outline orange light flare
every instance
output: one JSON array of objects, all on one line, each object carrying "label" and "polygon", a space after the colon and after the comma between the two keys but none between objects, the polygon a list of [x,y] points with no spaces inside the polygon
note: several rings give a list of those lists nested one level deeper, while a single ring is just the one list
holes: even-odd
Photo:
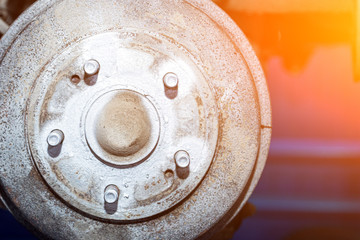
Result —
[{"label": "orange light flare", "polygon": [[[221,1],[216,1],[234,20],[244,32],[253,46],[263,66],[268,81],[273,107],[273,139],[315,139],[323,141],[360,141],[360,83],[356,81],[356,71],[360,72],[360,53],[356,54],[357,48],[360,44],[360,28],[357,22],[357,4],[357,0],[229,0]],[[359,64],[354,64],[359,58]]]}]

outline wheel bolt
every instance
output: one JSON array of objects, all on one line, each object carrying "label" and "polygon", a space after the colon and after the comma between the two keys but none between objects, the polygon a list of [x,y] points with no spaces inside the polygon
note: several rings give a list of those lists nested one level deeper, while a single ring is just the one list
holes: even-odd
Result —
[{"label": "wheel bolt", "polygon": [[86,75],[91,76],[95,75],[99,72],[100,68],[100,65],[98,61],[91,59],[92,60],[88,60],[84,65],[84,68],[83,66]]},{"label": "wheel bolt", "polygon": [[164,84],[167,88],[173,89],[178,87],[179,81],[178,76],[176,74],[172,73],[168,73],[164,76],[163,80]]},{"label": "wheel bolt", "polygon": [[190,158],[189,154],[185,151],[181,150],[176,153],[174,157],[175,159],[176,166],[181,169],[187,169],[189,167],[190,163]]},{"label": "wheel bolt", "polygon": [[110,185],[106,187],[104,195],[104,199],[106,203],[111,204],[112,204],[118,201],[119,195],[119,191],[117,187],[113,185]]},{"label": "wheel bolt", "polygon": [[55,147],[61,144],[64,140],[64,133],[60,130],[57,129],[52,131],[51,132],[48,136],[47,141],[48,145],[52,147]]}]

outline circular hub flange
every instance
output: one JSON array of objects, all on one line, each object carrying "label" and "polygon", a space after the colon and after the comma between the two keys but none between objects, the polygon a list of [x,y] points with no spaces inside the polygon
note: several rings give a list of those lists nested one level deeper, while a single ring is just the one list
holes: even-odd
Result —
[{"label": "circular hub flange", "polygon": [[[157,37],[149,33],[144,33],[133,30],[131,32],[101,34],[84,40],[69,48],[49,64],[36,82],[28,108],[28,136],[34,160],[47,183],[65,201],[79,210],[98,218],[123,221],[144,219],[162,213],[178,203],[191,193],[205,175],[212,161],[216,147],[218,119],[215,100],[205,78],[195,64],[189,64],[192,60],[181,50],[166,39]],[[104,200],[104,189],[109,185],[116,185],[120,192],[115,211],[110,212]],[[96,59],[100,66],[100,70],[90,85],[87,81],[87,74],[82,72],[82,67],[89,59]],[[46,139],[53,129],[59,129],[66,135],[62,146],[54,150],[48,146]],[[169,72],[177,75],[179,83],[174,96],[169,98],[163,79]],[[186,171],[177,166],[175,155],[179,150],[188,152],[191,163]],[[81,83],[72,82],[73,75],[79,76]]]}]

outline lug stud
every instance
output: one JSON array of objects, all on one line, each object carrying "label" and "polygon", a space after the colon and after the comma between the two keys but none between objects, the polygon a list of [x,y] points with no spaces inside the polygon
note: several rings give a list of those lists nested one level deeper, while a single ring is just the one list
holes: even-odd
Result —
[{"label": "lug stud", "polygon": [[181,169],[185,169],[189,168],[190,162],[190,158],[189,154],[185,151],[181,150],[176,153],[174,157],[175,159],[176,166]]},{"label": "lug stud", "polygon": [[107,204],[112,204],[118,201],[119,195],[119,191],[117,187],[113,185],[110,185],[106,187],[104,195],[104,199]]},{"label": "lug stud", "polygon": [[92,60],[88,60],[84,65],[84,71],[86,75],[91,76],[95,75],[99,72],[100,68],[100,65],[98,61],[91,59]]},{"label": "lug stud", "polygon": [[64,134],[61,130],[55,129],[57,130],[50,131],[52,132],[48,135],[47,142],[50,147],[55,147],[61,145],[64,140]]},{"label": "lug stud", "polygon": [[100,70],[100,66],[99,62],[93,59],[91,59],[86,62],[83,67],[85,73],[84,78],[85,83],[90,86],[92,86],[96,84],[98,79],[98,74]]},{"label": "lug stud", "polygon": [[174,73],[168,73],[164,76],[163,80],[165,87],[169,88],[170,89],[174,89],[178,87],[179,81],[178,76]]},{"label": "lug stud", "polygon": [[174,99],[176,98],[178,94],[178,90],[179,80],[178,76],[174,73],[168,72],[163,78],[163,83],[165,87],[165,95],[170,99]]}]

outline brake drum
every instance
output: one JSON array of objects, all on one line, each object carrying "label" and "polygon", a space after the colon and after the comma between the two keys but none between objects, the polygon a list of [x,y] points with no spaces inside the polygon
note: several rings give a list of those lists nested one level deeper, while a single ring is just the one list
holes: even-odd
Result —
[{"label": "brake drum", "polygon": [[256,185],[264,166],[269,148],[271,132],[271,114],[267,86],[261,67],[244,35],[225,13],[212,2],[205,0],[88,0],[84,1],[66,0],[42,0],[37,2],[20,17],[1,40],[0,53],[1,64],[0,75],[1,104],[0,169],[1,196],[5,206],[20,221],[42,238],[69,239],[184,239],[207,238],[224,227],[240,211]]}]

